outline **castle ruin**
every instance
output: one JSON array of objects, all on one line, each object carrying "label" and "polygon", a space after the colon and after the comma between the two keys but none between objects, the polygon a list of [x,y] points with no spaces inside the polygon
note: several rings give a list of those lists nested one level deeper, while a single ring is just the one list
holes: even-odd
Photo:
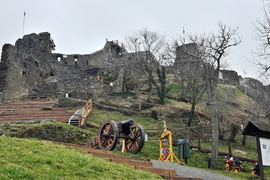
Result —
[{"label": "castle ruin", "polygon": [[[138,68],[133,68],[136,63],[131,53],[127,52],[123,44],[118,41],[107,41],[103,49],[90,54],[70,54],[52,53],[55,49],[55,45],[48,32],[44,32],[37,34],[33,33],[24,36],[16,41],[15,45],[7,44],[3,45],[0,66],[0,97],[3,102],[11,101],[25,95],[51,94],[59,98],[68,96],[71,97],[77,97],[79,91],[85,92],[78,98],[87,99],[91,98],[91,94],[96,92],[101,93],[119,92],[126,90],[125,81],[127,76],[132,77],[141,77],[142,74]],[[254,82],[261,92],[267,92],[268,95],[270,91],[269,86],[264,86],[257,80],[250,78],[243,78],[234,71],[225,70],[221,70],[220,82],[226,84],[238,86],[244,92],[252,97],[256,89],[254,89]],[[189,48],[192,52],[197,50],[194,44],[187,44],[184,48]]]}]

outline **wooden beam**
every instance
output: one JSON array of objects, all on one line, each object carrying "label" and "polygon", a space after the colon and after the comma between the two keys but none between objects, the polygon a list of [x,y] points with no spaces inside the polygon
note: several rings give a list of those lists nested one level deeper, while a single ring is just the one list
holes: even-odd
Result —
[{"label": "wooden beam", "polygon": [[260,143],[259,134],[257,132],[256,137],[256,142],[257,146],[258,158],[259,168],[261,180],[264,180],[264,174],[262,162],[261,146]]}]

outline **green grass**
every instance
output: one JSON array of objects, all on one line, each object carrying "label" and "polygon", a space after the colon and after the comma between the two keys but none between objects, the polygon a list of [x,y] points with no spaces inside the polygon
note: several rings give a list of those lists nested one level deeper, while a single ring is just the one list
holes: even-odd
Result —
[{"label": "green grass", "polygon": [[13,137],[17,137],[21,138],[28,137],[28,138],[35,134],[35,137],[38,133],[40,135],[45,133],[48,135],[43,139],[47,140],[63,142],[67,142],[75,144],[79,144],[84,145],[89,141],[95,136],[96,136],[96,133],[91,131],[88,129],[80,129],[76,127],[69,125],[65,123],[55,122],[51,122],[53,123],[33,124],[26,124],[22,125],[20,124],[0,125],[0,129],[6,136]]},{"label": "green grass", "polygon": [[247,95],[238,90],[236,90],[235,93],[239,96],[247,97]]},{"label": "green grass", "polygon": [[170,88],[170,92],[169,90],[168,94],[181,94],[181,86],[177,83],[172,83],[168,85],[168,88]]},{"label": "green grass", "polygon": [[111,163],[108,160],[94,157],[83,151],[71,149],[72,148],[54,144],[50,142],[43,142],[31,139],[20,139],[16,138],[0,137],[0,179],[161,179],[158,175],[154,175],[148,172],[135,170],[134,167]]}]

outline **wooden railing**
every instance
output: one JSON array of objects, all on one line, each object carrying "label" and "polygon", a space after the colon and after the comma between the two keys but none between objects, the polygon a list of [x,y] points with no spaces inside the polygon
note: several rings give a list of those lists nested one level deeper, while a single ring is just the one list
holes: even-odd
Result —
[{"label": "wooden railing", "polygon": [[90,114],[92,110],[92,99],[90,99],[83,108],[82,118],[81,127],[84,126],[86,119]]}]

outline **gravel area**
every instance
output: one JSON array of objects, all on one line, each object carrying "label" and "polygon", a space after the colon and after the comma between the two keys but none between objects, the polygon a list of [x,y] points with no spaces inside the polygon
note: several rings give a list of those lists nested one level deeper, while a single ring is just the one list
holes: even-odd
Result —
[{"label": "gravel area", "polygon": [[233,178],[222,175],[205,170],[197,168],[186,166],[180,165],[176,163],[166,162],[164,162],[156,160],[151,160],[152,163],[154,168],[171,169],[176,170],[176,176],[182,177],[197,178],[202,178],[205,180],[235,180],[235,178]]}]

